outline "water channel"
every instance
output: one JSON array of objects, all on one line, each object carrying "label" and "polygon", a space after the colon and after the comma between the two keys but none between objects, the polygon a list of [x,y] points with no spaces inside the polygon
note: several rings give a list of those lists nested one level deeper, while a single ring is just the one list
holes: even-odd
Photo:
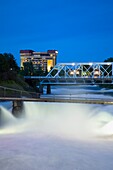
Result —
[{"label": "water channel", "polygon": [[[0,169],[3,170],[59,170],[112,170],[113,168],[113,106],[111,105],[82,104],[70,103],[36,103],[24,102],[24,113],[22,119],[17,119],[11,115],[11,102],[7,102],[5,103],[1,103],[0,138]],[[63,97],[72,96],[70,97],[98,98],[113,98],[113,90],[101,89],[96,86],[77,86],[73,87],[52,87],[52,95],[49,95],[49,97],[62,95]]]}]

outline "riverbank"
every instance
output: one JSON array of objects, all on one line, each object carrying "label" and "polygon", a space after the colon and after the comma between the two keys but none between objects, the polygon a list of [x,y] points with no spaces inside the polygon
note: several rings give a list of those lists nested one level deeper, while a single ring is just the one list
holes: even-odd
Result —
[{"label": "riverbank", "polygon": [[25,82],[24,78],[21,76],[19,75],[17,76],[15,81],[13,80],[5,80],[7,81],[3,80],[5,81],[0,81],[0,86],[2,86],[15,89],[22,90],[27,90],[25,91],[30,90],[35,90],[30,86],[29,85],[29,84]]}]

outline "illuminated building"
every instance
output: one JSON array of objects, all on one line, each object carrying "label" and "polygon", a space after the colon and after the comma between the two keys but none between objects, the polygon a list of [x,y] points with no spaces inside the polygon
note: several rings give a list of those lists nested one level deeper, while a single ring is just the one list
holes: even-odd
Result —
[{"label": "illuminated building", "polygon": [[41,69],[44,72],[48,71],[49,72],[52,67],[54,67],[55,64],[56,66],[56,61],[58,53],[58,51],[56,50],[49,50],[46,52],[38,52],[31,50],[20,50],[21,67],[21,69],[24,69],[24,63],[28,62],[32,62],[33,66],[33,68],[37,70]]}]

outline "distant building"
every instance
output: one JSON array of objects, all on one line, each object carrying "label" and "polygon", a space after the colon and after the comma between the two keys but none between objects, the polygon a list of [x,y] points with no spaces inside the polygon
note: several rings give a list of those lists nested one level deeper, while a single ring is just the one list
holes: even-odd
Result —
[{"label": "distant building", "polygon": [[32,62],[33,66],[33,68],[37,70],[42,69],[43,73],[44,72],[48,71],[49,72],[52,67],[54,67],[55,64],[56,66],[56,61],[58,53],[58,51],[56,50],[49,50],[46,52],[38,52],[31,50],[20,50],[21,67],[23,70],[24,68],[24,63],[27,62]]}]

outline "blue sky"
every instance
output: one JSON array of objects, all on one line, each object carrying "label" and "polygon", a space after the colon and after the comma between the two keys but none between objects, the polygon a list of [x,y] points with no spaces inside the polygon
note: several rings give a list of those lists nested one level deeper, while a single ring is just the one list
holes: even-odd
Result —
[{"label": "blue sky", "polygon": [[21,49],[31,49],[37,51],[45,51],[49,49],[55,49],[59,51],[58,58],[57,62],[89,62],[94,61],[100,62],[110,57],[113,57],[113,0],[17,0],[1,0],[0,3],[0,53],[8,52],[12,53],[15,57],[19,65],[20,62],[19,51]]}]

